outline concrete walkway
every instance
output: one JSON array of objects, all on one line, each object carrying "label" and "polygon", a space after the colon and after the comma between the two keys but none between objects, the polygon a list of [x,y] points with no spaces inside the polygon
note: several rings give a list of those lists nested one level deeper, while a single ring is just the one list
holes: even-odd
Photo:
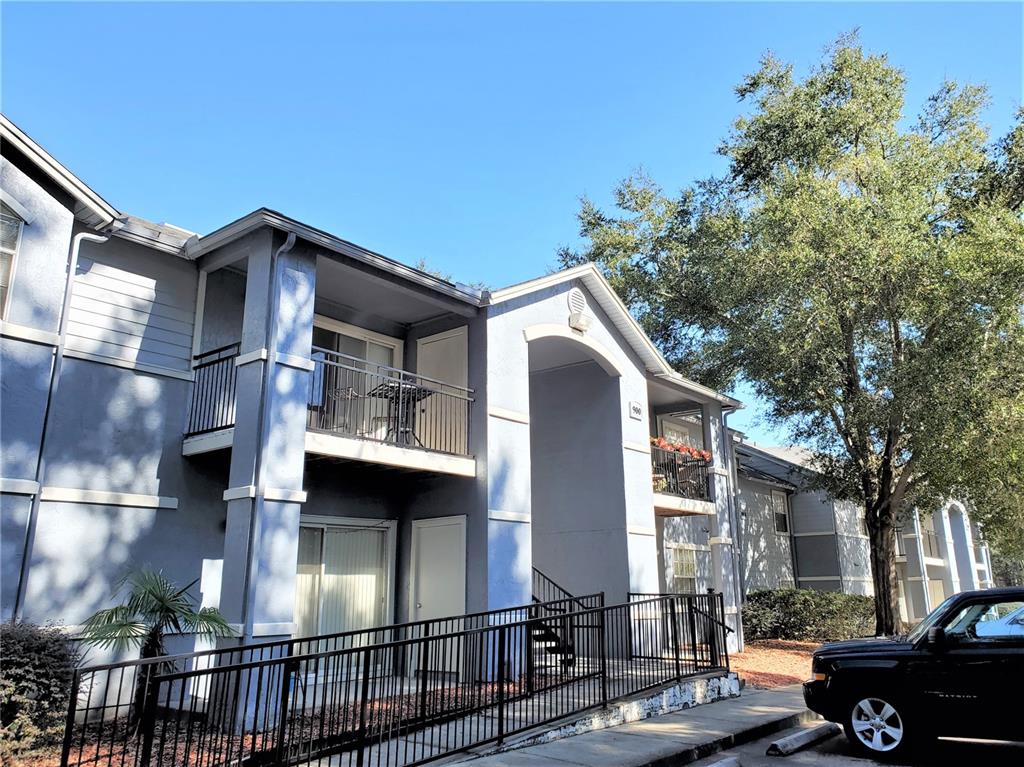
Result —
[{"label": "concrete walkway", "polygon": [[712,754],[817,718],[805,708],[800,684],[771,690],[748,690],[738,697],[654,717],[641,721],[586,733],[547,743],[481,757],[467,763],[473,767],[510,767],[583,765],[587,767],[658,767],[687,764]]}]

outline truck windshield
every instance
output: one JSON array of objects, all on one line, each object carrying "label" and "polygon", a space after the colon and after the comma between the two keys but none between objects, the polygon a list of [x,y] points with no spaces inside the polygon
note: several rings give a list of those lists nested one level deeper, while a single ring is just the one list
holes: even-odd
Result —
[{"label": "truck windshield", "polygon": [[929,613],[927,617],[914,627],[907,635],[906,640],[911,643],[916,643],[919,639],[927,634],[928,629],[936,624],[951,602],[955,599],[955,595],[949,597]]}]

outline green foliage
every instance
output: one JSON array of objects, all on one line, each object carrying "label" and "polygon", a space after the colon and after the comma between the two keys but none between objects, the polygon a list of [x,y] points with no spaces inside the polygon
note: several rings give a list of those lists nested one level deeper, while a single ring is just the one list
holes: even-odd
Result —
[{"label": "green foliage", "polygon": [[0,763],[16,755],[36,748],[57,743],[61,736],[70,696],[73,671],[80,658],[73,644],[59,627],[39,627],[26,623],[5,623],[0,626]]},{"label": "green foliage", "polygon": [[746,639],[775,639],[831,641],[873,635],[874,621],[873,601],[869,597],[844,593],[790,588],[751,592],[742,610],[744,632]]},{"label": "green foliage", "polygon": [[950,496],[969,501],[990,536],[1024,548],[1024,310],[1024,111],[1009,135],[992,144],[978,113],[987,100],[984,88],[943,83],[912,121],[904,118],[905,77],[882,56],[867,54],[850,38],[841,40],[804,79],[770,56],[736,90],[751,112],[739,118],[718,151],[731,162],[728,177],[704,181],[672,198],[643,175],[627,179],[616,192],[617,213],[606,214],[584,199],[579,216],[586,249],[559,253],[563,267],[593,259],[675,366],[700,382],[724,389],[744,378],[769,406],[768,419],[820,454],[820,483],[837,496],[859,501],[866,510],[881,631],[898,629],[894,587],[892,528],[901,508],[933,509]]},{"label": "green foliage", "polygon": [[119,585],[115,594],[125,592],[122,604],[98,611],[86,621],[80,638],[87,643],[106,648],[123,649],[130,647],[141,647],[141,657],[147,658],[166,655],[164,640],[167,632],[190,633],[213,638],[233,635],[232,629],[222,614],[214,608],[197,609],[193,599],[188,593],[196,580],[181,589],[160,572],[143,571],[129,574]]}]

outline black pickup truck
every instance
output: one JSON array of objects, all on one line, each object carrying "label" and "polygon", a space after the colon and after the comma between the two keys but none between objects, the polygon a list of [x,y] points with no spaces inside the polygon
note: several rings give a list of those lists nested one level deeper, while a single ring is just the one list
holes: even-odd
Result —
[{"label": "black pickup truck", "polygon": [[871,758],[896,757],[926,739],[942,736],[1024,741],[1024,588],[1005,588],[959,593],[945,600],[908,634],[896,637],[845,641],[822,645],[813,655],[812,678],[803,685],[806,705],[827,719],[841,724],[855,749]]}]

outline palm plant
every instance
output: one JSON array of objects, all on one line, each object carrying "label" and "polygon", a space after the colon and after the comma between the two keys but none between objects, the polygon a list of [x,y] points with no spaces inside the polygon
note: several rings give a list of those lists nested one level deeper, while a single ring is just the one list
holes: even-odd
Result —
[{"label": "palm plant", "polygon": [[[180,588],[159,571],[140,571],[127,574],[117,585],[114,596],[124,593],[122,604],[97,611],[85,623],[80,635],[81,640],[95,646],[117,650],[139,647],[141,660],[167,656],[165,641],[167,633],[187,633],[209,638],[233,636],[234,632],[227,620],[215,607],[198,608],[189,591],[199,580]],[[135,702],[130,718],[137,722],[141,714],[150,678],[155,674],[174,666],[170,661],[142,664],[136,677]]]}]

